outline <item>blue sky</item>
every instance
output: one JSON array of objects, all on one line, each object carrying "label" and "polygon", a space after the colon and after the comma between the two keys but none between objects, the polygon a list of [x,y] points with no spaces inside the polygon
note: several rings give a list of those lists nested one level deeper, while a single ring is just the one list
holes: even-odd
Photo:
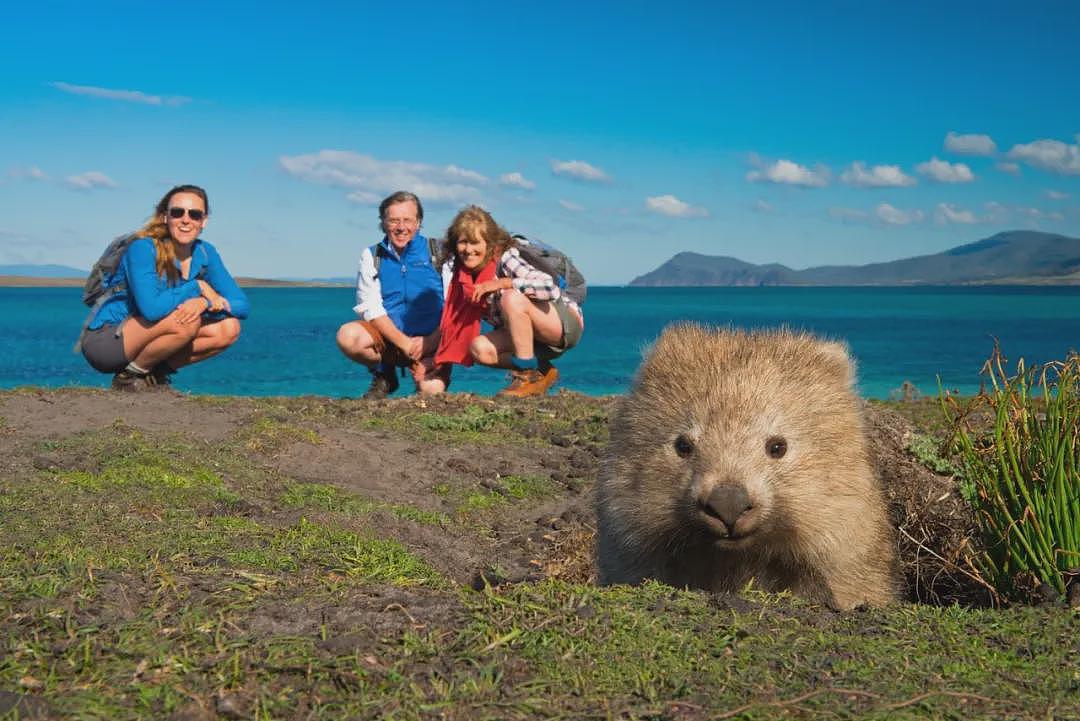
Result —
[{"label": "blue sky", "polygon": [[748,3],[621,2],[471,3],[264,2],[257,3],[36,2],[7,7],[0,38],[0,263],[59,263],[87,269],[111,237],[140,225],[169,185],[192,181],[210,192],[212,216],[204,237],[216,244],[234,274],[267,277],[351,276],[362,247],[378,240],[376,202],[396,189],[414,190],[426,203],[425,231],[440,236],[457,209],[470,201],[486,206],[505,227],[553,242],[573,256],[592,284],[623,284],[685,250],[795,267],[888,260],[939,251],[1008,229],[1031,228],[1080,237],[1080,42],[1080,4],[1073,2],[994,3],[766,2]]}]

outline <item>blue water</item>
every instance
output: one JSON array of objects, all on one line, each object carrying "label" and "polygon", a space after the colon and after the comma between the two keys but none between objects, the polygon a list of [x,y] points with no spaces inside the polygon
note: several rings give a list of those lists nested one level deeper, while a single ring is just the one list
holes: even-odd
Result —
[{"label": "blue water", "polygon": [[[861,393],[882,399],[908,379],[925,393],[936,393],[938,375],[946,387],[970,394],[979,388],[979,369],[992,350],[995,336],[1011,361],[1023,356],[1028,363],[1058,359],[1080,346],[1080,287],[1030,288],[634,288],[592,287],[585,307],[586,329],[582,342],[559,362],[560,386],[595,396],[625,391],[645,347],[667,323],[679,319],[752,328],[786,325],[846,341],[858,361]],[[185,369],[175,378],[178,390],[212,394],[357,396],[367,388],[368,373],[339,354],[333,338],[340,323],[352,319],[352,288],[249,288],[254,310],[237,344],[219,357]],[[106,386],[110,378],[93,371],[71,348],[85,315],[77,288],[0,288],[0,337],[4,338],[0,360],[0,389],[26,385],[57,386]],[[504,371],[455,367],[452,390],[492,394],[506,382]],[[402,390],[411,390],[411,380],[404,381]]]}]

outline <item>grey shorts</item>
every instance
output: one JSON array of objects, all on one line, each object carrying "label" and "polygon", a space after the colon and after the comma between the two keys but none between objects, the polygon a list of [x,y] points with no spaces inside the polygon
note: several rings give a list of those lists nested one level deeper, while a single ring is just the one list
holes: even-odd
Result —
[{"label": "grey shorts", "polygon": [[565,299],[561,297],[553,303],[562,325],[562,339],[559,346],[547,345],[539,343],[534,343],[534,350],[537,358],[546,361],[556,359],[579,342],[583,332],[583,326],[576,312],[570,309]]},{"label": "grey shorts", "polygon": [[82,340],[82,353],[91,366],[96,370],[107,373],[115,373],[121,371],[128,365],[129,361],[125,356],[122,332],[122,325],[105,324],[101,328],[86,331]]}]

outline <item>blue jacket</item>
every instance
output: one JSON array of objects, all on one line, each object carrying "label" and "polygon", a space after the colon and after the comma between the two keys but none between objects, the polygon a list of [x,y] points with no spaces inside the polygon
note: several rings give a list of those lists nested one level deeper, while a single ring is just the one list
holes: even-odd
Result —
[{"label": "blue jacket", "polygon": [[376,246],[376,251],[381,257],[378,273],[382,304],[387,315],[397,328],[407,335],[420,336],[433,332],[439,325],[443,306],[443,280],[439,270],[432,265],[428,240],[418,233],[404,250],[401,257],[386,237]]},{"label": "blue jacket", "polygon": [[207,314],[207,317],[219,318],[228,315],[241,319],[246,318],[250,311],[250,304],[246,296],[226,269],[216,249],[208,242],[198,239],[193,246],[188,280],[180,280],[172,285],[156,271],[156,251],[152,238],[141,238],[132,242],[125,252],[115,272],[104,284],[108,289],[122,282],[127,288],[110,298],[102,305],[87,327],[92,330],[107,324],[118,325],[132,315],[138,315],[153,323],[164,318],[185,301],[200,296],[200,291],[196,279],[201,277],[229,302],[231,310],[229,314]]}]

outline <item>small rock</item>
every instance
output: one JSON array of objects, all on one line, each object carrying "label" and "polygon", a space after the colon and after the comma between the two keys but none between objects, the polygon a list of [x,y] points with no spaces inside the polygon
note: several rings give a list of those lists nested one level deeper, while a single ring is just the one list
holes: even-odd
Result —
[{"label": "small rock", "polygon": [[561,447],[569,447],[571,444],[570,439],[563,435],[553,435],[549,438],[549,442],[553,445]]},{"label": "small rock", "polygon": [[474,591],[482,591],[488,587],[495,587],[506,581],[505,577],[493,569],[490,568],[477,571],[472,578],[470,585]]},{"label": "small rock", "polygon": [[42,455],[36,455],[32,460],[33,467],[37,470],[56,470],[58,467],[56,460],[48,456]]},{"label": "small rock", "polygon": [[1080,579],[1077,579],[1070,585],[1068,595],[1068,603],[1071,608],[1080,608]]},{"label": "small rock", "polygon": [[25,675],[19,679],[19,685],[23,688],[30,690],[40,690],[44,688],[44,682],[30,675]]},{"label": "small rock", "polygon": [[231,719],[240,719],[245,717],[242,701],[234,694],[222,691],[215,697],[215,710],[221,716]]}]

